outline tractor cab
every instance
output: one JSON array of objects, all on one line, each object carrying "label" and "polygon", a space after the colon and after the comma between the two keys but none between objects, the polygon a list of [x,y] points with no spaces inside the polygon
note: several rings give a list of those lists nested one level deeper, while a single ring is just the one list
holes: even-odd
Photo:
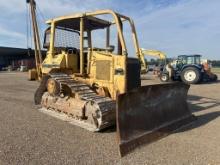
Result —
[{"label": "tractor cab", "polygon": [[177,70],[181,70],[185,68],[187,66],[191,65],[195,66],[199,68],[202,68],[201,61],[201,55],[179,55],[176,62],[176,66]]}]

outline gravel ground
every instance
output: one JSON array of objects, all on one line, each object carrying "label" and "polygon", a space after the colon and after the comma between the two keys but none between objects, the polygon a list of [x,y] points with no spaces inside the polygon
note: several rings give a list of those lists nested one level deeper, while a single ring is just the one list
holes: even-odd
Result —
[{"label": "gravel ground", "polygon": [[[89,164],[160,164],[179,165],[183,164],[214,165],[220,164],[220,80],[216,83],[195,85],[191,86],[188,99],[190,108],[199,119],[192,125],[184,128],[154,143],[138,148],[133,152],[122,158],[119,157],[114,130],[101,133],[92,133],[39,112],[33,104],[33,94],[38,84],[37,82],[28,82],[26,73],[13,73],[1,72],[0,75],[0,165],[11,164]],[[144,84],[152,81],[143,80]]]}]

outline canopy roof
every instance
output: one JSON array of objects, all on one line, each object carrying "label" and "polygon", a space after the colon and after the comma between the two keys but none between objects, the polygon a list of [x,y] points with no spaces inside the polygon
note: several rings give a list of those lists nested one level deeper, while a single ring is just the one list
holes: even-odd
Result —
[{"label": "canopy roof", "polygon": [[[111,25],[111,22],[105,20],[92,16],[85,16],[83,17],[84,19],[84,29],[85,31],[88,30],[102,29],[107,27]],[[56,26],[62,27],[75,30],[79,31],[80,29],[80,21],[81,17],[77,17],[79,18],[68,18],[61,20],[57,21]]]},{"label": "canopy roof", "polygon": [[201,57],[201,55],[197,54],[193,54],[195,55],[180,55],[177,57]]}]

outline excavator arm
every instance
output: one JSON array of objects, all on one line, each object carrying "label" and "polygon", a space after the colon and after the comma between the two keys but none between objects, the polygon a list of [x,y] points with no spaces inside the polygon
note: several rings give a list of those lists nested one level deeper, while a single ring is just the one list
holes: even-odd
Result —
[{"label": "excavator arm", "polygon": [[166,59],[166,54],[160,51],[156,50],[151,50],[141,49],[140,52],[142,52],[143,55],[148,55],[156,57],[158,57],[158,58],[163,60]]},{"label": "excavator arm", "polygon": [[147,62],[146,62],[144,57],[147,56],[151,56],[156,57],[162,60],[166,60],[166,54],[158,50],[148,50],[141,48],[140,51],[140,56],[138,57],[141,63],[141,72],[142,74],[147,73],[148,67]]}]

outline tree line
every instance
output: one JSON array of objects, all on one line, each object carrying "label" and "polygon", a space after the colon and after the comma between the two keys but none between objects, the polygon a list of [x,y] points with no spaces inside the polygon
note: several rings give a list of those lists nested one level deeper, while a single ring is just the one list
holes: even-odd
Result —
[{"label": "tree line", "polygon": [[210,61],[212,65],[212,67],[220,67],[220,60],[212,60]]}]

